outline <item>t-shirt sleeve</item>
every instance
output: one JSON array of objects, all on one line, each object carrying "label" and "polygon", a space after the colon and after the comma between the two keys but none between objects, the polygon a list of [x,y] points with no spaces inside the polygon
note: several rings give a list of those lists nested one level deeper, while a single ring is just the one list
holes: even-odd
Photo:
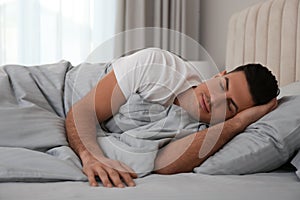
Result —
[{"label": "t-shirt sleeve", "polygon": [[149,65],[153,64],[153,59],[157,58],[158,57],[154,55],[156,52],[154,48],[147,48],[149,49],[144,49],[132,54],[128,56],[122,57],[113,62],[112,65],[118,84],[127,100],[132,93],[136,93],[140,90],[138,89],[143,85],[143,81],[145,78],[146,72]]},{"label": "t-shirt sleeve", "polygon": [[148,48],[137,52],[128,56],[119,58],[114,62],[112,64],[117,81],[126,99],[128,99],[131,94],[138,93],[146,100],[159,103],[163,105],[167,105],[171,104],[176,96],[191,87],[197,85],[200,81],[198,73],[186,62],[184,60],[170,52],[157,48]]}]

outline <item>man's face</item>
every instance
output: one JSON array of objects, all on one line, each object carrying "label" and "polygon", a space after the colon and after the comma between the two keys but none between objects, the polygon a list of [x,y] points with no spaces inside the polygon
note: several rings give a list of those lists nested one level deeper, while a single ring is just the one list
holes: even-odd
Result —
[{"label": "man's face", "polygon": [[234,72],[227,75],[225,71],[211,79],[201,84],[194,88],[194,92],[196,100],[196,104],[197,109],[194,109],[191,114],[195,117],[201,121],[208,123],[214,124],[223,121],[232,117],[239,112],[248,108],[254,106],[254,102],[253,102],[244,72]]}]

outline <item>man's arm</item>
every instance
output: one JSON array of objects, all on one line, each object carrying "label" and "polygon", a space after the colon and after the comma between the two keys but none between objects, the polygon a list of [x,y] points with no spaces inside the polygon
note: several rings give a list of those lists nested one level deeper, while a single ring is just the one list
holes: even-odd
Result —
[{"label": "man's arm", "polygon": [[113,71],[112,71],[97,83],[98,84],[83,98],[72,106],[66,117],[66,129],[68,141],[72,149],[77,153],[81,160],[83,165],[83,171],[88,177],[91,186],[98,186],[94,176],[98,176],[101,180],[104,186],[109,187],[115,186],[120,187],[124,187],[122,180],[129,186],[133,186],[135,185],[132,179],[136,177],[136,176],[130,168],[123,163],[106,158],[97,142],[96,131],[96,126],[98,122],[103,122],[114,114],[125,101],[125,99],[118,85]]},{"label": "man's arm", "polygon": [[277,101],[278,100],[274,99],[267,104],[260,106],[256,106],[245,110],[239,113],[232,118],[222,123],[217,124],[209,128],[180,139],[169,144],[163,149],[159,152],[155,162],[155,172],[162,174],[171,174],[183,172],[189,172],[202,163],[210,156],[216,152],[225,144],[229,141],[236,135],[241,132],[249,125],[257,120],[267,113],[274,109],[277,105]]}]

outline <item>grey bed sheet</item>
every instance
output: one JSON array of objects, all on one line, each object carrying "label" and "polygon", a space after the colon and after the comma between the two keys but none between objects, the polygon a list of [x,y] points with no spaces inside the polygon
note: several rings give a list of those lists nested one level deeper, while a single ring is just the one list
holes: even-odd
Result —
[{"label": "grey bed sheet", "polygon": [[105,188],[101,186],[97,187],[91,187],[85,182],[80,182],[68,181],[64,182],[32,183],[0,183],[0,200],[30,200],[34,199],[45,200],[55,200],[59,199],[70,200],[114,200],[118,199],[129,200],[148,200],[152,199],[161,200],[198,200],[202,199],[207,200],[294,200],[300,200],[300,184],[294,172],[281,171],[281,172],[264,173],[247,175],[206,175],[202,174],[186,173],[174,175],[157,175],[153,174],[136,180],[137,186],[132,188]]},{"label": "grey bed sheet", "polygon": [[[14,65],[10,65],[0,68],[0,181],[36,181],[40,182],[73,180],[80,181],[87,181],[86,177],[81,171],[80,161],[74,152],[68,146],[67,139],[65,134],[64,119],[71,105],[80,99],[95,86],[99,79],[111,69],[111,65],[82,63],[81,65],[74,67],[68,62],[63,61],[59,63],[30,67]],[[175,105],[167,107],[145,101],[137,94],[133,94],[120,109],[118,114],[97,128],[98,141],[103,151],[109,158],[122,161],[133,169],[140,177],[150,174],[153,169],[157,151],[163,146],[169,142],[206,128],[206,124],[194,120],[182,108]]]}]

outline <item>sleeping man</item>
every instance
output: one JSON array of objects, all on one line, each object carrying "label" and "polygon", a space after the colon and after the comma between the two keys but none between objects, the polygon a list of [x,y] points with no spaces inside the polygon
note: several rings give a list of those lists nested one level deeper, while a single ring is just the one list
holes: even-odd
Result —
[{"label": "sleeping man", "polygon": [[[229,73],[225,71],[202,83],[200,74],[193,66],[189,65],[177,56],[167,51],[156,48],[149,48],[119,59],[112,63],[113,69],[104,77],[98,83],[87,95],[73,105],[69,111],[66,120],[66,127],[69,144],[81,159],[83,166],[83,172],[87,175],[90,185],[97,186],[97,176],[105,187],[116,187],[135,186],[133,179],[137,177],[136,173],[128,166],[122,162],[106,157],[96,139],[96,125],[107,120],[113,116],[132,94],[137,93],[144,99],[167,107],[173,104],[179,106],[189,113],[189,115],[201,122],[210,124],[209,128],[193,133],[167,144],[157,155],[153,172],[163,174],[171,174],[192,171],[194,167],[198,166],[249,125],[257,120],[277,106],[276,97],[279,91],[276,79],[268,69],[258,64],[250,64],[239,67]],[[208,144],[205,155],[199,153],[204,143]]]}]

